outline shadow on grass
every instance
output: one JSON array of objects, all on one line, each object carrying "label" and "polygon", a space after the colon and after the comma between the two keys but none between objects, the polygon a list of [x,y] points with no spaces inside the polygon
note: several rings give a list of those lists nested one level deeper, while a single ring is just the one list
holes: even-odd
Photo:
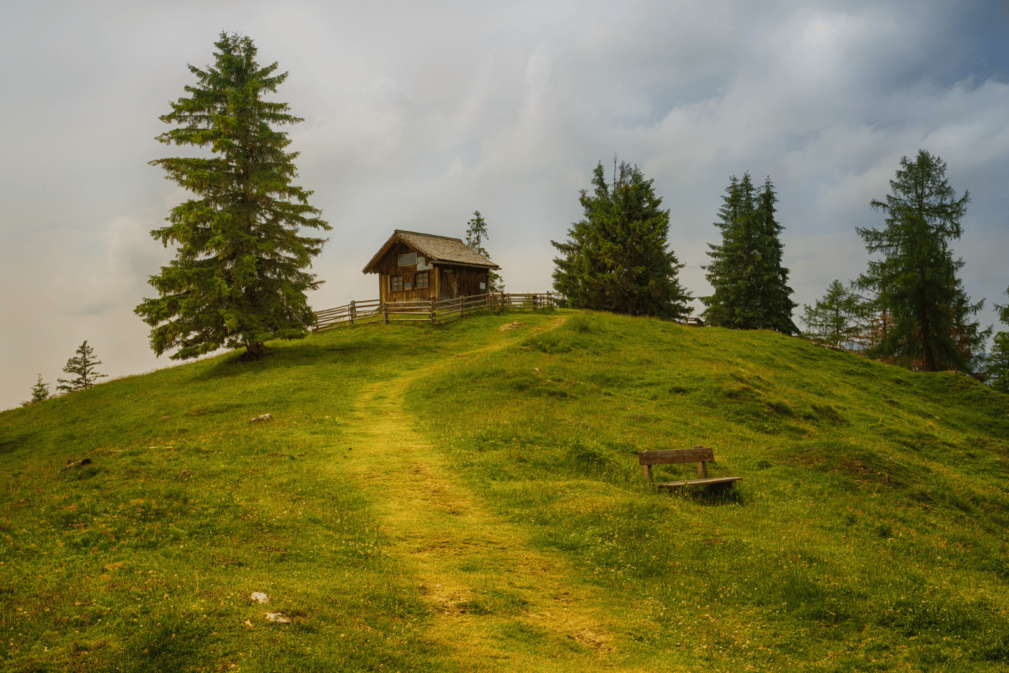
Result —
[{"label": "shadow on grass", "polygon": [[685,489],[676,489],[671,495],[682,498],[693,503],[704,506],[713,506],[734,505],[743,506],[747,504],[745,493],[738,488],[731,488],[727,485],[717,485],[708,487],[689,487]]},{"label": "shadow on grass", "polygon": [[17,433],[12,433],[5,435],[0,435],[0,455],[4,454],[11,453],[22,447],[27,446],[32,443],[35,434],[28,432],[21,432]]}]

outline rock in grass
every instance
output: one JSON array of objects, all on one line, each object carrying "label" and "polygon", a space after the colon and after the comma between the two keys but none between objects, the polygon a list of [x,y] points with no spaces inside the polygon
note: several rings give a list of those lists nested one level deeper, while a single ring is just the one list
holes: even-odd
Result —
[{"label": "rock in grass", "polygon": [[268,422],[273,420],[272,414],[266,413],[250,419],[250,423]]},{"label": "rock in grass", "polygon": [[270,600],[269,596],[264,593],[260,592],[252,592],[250,596],[251,600],[257,603],[264,604],[269,602]]},{"label": "rock in grass", "polygon": [[286,624],[290,623],[291,619],[282,613],[278,612],[266,612],[265,615],[266,620],[272,622],[277,623]]}]

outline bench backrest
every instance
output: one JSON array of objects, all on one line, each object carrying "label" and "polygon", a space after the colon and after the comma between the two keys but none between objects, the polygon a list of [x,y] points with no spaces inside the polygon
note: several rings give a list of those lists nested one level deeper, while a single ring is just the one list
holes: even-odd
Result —
[{"label": "bench backrest", "polygon": [[691,449],[675,450],[663,450],[643,451],[639,452],[639,464],[643,466],[648,465],[674,464],[689,463],[714,462],[713,449],[698,446]]}]

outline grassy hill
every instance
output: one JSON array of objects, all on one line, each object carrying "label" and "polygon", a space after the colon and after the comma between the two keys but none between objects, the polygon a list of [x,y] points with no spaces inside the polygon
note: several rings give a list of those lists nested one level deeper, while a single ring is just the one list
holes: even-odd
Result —
[{"label": "grassy hill", "polygon": [[[335,671],[697,671],[1004,670],[1009,659],[1008,522],[1009,399],[957,374],[914,374],[768,332],[740,332],[570,311],[479,316],[438,327],[373,326],[270,345],[276,353],[258,363],[240,364],[234,355],[111,382],[87,391],[0,414],[0,669],[16,671]],[[692,447],[713,446],[717,461],[710,472],[744,477],[732,494],[664,494],[643,483],[635,455],[641,449]],[[690,474],[691,466],[658,469],[659,478]],[[65,462],[86,457],[92,464],[63,470]],[[268,622],[266,612],[281,614],[289,623]],[[251,592],[267,593],[270,603],[253,602]],[[248,422],[268,412],[273,422]]]}]

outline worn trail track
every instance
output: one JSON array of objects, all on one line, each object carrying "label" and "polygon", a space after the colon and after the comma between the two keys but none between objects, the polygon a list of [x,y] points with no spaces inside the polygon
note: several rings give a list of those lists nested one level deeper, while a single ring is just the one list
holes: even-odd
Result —
[{"label": "worn trail track", "polygon": [[[459,364],[453,358],[364,390],[346,427],[346,437],[354,451],[348,467],[355,473],[370,496],[394,555],[413,573],[420,590],[434,611],[429,640],[447,649],[461,670],[490,671],[626,670],[618,662],[612,625],[596,606],[601,602],[596,589],[567,581],[570,572],[561,561],[532,548],[522,531],[494,514],[481,497],[467,489],[462,480],[453,476],[442,455],[415,430],[415,421],[402,409],[405,390],[417,380]],[[472,351],[462,357],[476,357],[509,344],[503,338],[500,343]],[[496,597],[511,609],[487,611],[487,597]]]}]

